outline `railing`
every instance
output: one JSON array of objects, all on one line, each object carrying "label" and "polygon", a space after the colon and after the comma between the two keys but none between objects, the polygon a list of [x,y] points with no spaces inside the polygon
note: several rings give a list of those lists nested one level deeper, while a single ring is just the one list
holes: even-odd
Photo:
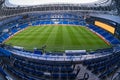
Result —
[{"label": "railing", "polygon": [[37,54],[26,52],[15,50],[8,50],[15,55],[23,57],[35,59],[42,60],[56,61],[81,61],[91,59],[103,57],[113,54],[112,53],[100,54],[100,53],[85,55],[74,56],[70,56],[62,55],[64,56],[56,55],[51,55],[41,54],[43,55]]}]

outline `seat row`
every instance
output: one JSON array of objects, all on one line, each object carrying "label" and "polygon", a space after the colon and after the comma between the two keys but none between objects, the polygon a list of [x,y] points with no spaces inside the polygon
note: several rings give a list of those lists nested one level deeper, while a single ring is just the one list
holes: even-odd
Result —
[{"label": "seat row", "polygon": [[29,69],[32,69],[45,72],[51,72],[49,73],[54,72],[59,72],[66,73],[67,72],[68,73],[73,72],[74,69],[71,67],[57,67],[53,66],[39,65],[26,63],[21,61],[22,62],[18,61],[15,61],[14,64],[15,67],[20,68],[24,68],[25,67]]}]

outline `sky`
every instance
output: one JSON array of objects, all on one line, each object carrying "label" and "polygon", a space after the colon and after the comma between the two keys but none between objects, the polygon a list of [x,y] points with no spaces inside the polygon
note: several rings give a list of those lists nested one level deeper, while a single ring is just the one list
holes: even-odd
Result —
[{"label": "sky", "polygon": [[48,4],[73,4],[86,3],[91,3],[96,1],[100,1],[98,0],[9,0],[10,3],[16,5],[35,5]]}]

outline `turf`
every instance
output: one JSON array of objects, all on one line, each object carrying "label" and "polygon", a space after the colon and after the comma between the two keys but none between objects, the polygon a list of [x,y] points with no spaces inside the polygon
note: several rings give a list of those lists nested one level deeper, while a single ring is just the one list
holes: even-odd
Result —
[{"label": "turf", "polygon": [[28,50],[33,50],[33,48],[36,48],[41,49],[42,46],[46,45],[46,49],[44,50],[49,51],[56,51],[73,50],[79,50],[83,49],[90,50],[94,50],[104,48],[106,48],[110,46],[106,44],[102,39],[85,27],[79,26],[71,26],[63,25],[65,26],[59,25],[49,25],[51,26],[45,25],[47,26],[35,26],[29,27],[26,29],[18,33],[5,42],[5,44],[11,44],[13,46],[19,46],[23,47]]}]

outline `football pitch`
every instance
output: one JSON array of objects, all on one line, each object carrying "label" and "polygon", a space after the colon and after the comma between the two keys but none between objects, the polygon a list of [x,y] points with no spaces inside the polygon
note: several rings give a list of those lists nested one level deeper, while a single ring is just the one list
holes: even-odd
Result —
[{"label": "football pitch", "polygon": [[28,50],[33,50],[35,48],[41,49],[44,46],[46,46],[45,50],[48,51],[57,52],[55,51],[62,52],[65,50],[94,50],[104,48],[106,48],[110,46],[104,42],[101,38],[89,30],[88,28],[80,26],[76,26],[62,25],[47,25],[45,26],[33,26],[29,27],[22,31],[16,34],[12,37],[5,41],[5,44],[9,44],[13,46],[19,46],[23,47]]}]

